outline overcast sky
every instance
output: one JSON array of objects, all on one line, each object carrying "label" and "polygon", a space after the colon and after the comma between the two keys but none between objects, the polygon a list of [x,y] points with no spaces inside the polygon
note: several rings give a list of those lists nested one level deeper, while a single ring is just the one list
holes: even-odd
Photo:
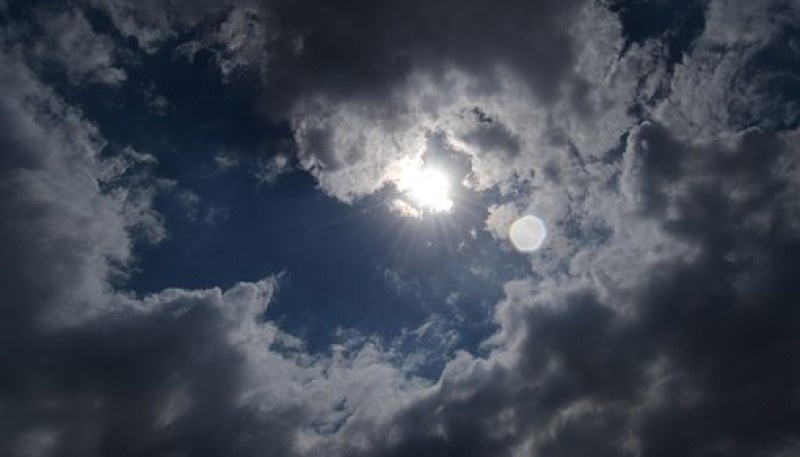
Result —
[{"label": "overcast sky", "polygon": [[792,457],[800,454],[800,5],[797,0],[349,0],[0,0],[0,455],[15,457],[171,456],[390,457]]}]

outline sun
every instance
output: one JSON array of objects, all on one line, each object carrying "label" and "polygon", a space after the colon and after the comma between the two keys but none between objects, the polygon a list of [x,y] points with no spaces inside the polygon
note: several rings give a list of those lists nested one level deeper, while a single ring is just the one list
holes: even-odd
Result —
[{"label": "sun", "polygon": [[435,212],[441,212],[448,211],[453,207],[453,202],[450,196],[450,186],[448,178],[442,171],[434,168],[427,168],[418,171],[412,174],[409,192],[409,196],[420,206]]},{"label": "sun", "polygon": [[440,169],[433,167],[407,167],[401,174],[398,184],[399,189],[405,193],[419,210],[437,213],[442,212],[449,212],[453,206],[453,201],[450,195],[450,184],[448,176]]}]

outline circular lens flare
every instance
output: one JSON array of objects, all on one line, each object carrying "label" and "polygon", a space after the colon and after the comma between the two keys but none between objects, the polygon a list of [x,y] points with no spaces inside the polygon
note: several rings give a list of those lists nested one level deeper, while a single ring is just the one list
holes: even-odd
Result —
[{"label": "circular lens flare", "polygon": [[512,243],[516,249],[522,252],[532,252],[537,250],[542,246],[547,234],[544,223],[540,218],[530,215],[526,215],[516,220],[510,227],[509,235]]}]

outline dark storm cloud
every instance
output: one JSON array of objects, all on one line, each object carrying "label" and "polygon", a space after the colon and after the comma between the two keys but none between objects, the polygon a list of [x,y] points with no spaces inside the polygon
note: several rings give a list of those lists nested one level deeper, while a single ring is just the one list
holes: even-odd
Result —
[{"label": "dark storm cloud", "polygon": [[[273,411],[270,418],[259,419],[256,409],[239,403],[246,363],[242,353],[228,339],[242,323],[229,319],[227,307],[236,306],[218,292],[179,293],[153,299],[160,301],[155,310],[113,314],[79,326],[50,330],[32,329],[5,342],[2,362],[7,374],[0,385],[3,393],[3,412],[0,416],[0,447],[5,455],[168,455],[177,451],[200,455],[251,455],[255,451],[267,455],[285,455],[289,448],[284,428],[292,428],[292,419],[282,418],[283,411]],[[269,297],[251,297],[255,306]],[[259,430],[249,429],[253,423],[259,423]],[[266,294],[272,293],[265,282]]]},{"label": "dark storm cloud", "polygon": [[[140,299],[112,287],[134,260],[137,232],[156,242],[163,235],[145,154],[101,154],[107,143],[98,127],[46,85],[33,69],[41,68],[11,31],[3,36],[0,159],[0,362],[7,374],[0,381],[0,452],[9,455],[157,455],[572,456],[789,456],[800,443],[800,287],[794,277],[800,268],[800,144],[792,74],[800,58],[790,32],[799,26],[794,3],[708,2],[704,32],[675,30],[671,19],[646,32],[580,2],[338,2],[240,2],[227,10],[207,2],[130,4],[117,0],[101,6],[122,36],[135,36],[142,51],[153,53],[198,25],[209,34],[194,43],[212,49],[225,78],[251,65],[258,65],[264,113],[293,123],[300,154],[325,189],[344,199],[372,192],[383,177],[378,161],[428,141],[424,130],[437,123],[437,110],[455,113],[444,133],[465,144],[465,155],[490,184],[527,174],[529,192],[510,194],[511,203],[495,208],[498,220],[526,207],[548,212],[549,243],[531,258],[530,277],[505,284],[506,298],[494,308],[497,333],[484,343],[485,358],[459,352],[432,387],[396,368],[399,355],[363,340],[331,348],[328,355],[308,355],[301,343],[262,318],[280,278],[238,284],[227,291],[171,289]],[[99,59],[76,60],[72,85],[100,80],[112,70],[108,42],[101,41]],[[87,40],[105,40],[73,11],[59,19]],[[607,236],[592,240],[570,224],[607,227]],[[663,35],[688,37],[663,57],[658,51]],[[510,91],[498,70],[507,71],[522,85]],[[356,169],[346,178],[325,173]],[[493,106],[475,108],[473,96]],[[593,21],[606,33],[593,37]],[[476,114],[462,124],[464,108]],[[612,149],[605,136],[622,141]]]},{"label": "dark storm cloud", "polygon": [[[124,186],[122,174],[129,165],[118,160],[99,160],[98,153],[105,143],[95,127],[38,81],[11,52],[3,56],[3,118],[8,120],[0,138],[0,147],[4,152],[0,174],[2,185],[0,236],[0,300],[2,307],[0,363],[5,373],[0,382],[0,451],[5,455],[116,455],[170,452],[174,436],[195,435],[192,454],[213,455],[231,451],[232,442],[240,442],[248,411],[237,408],[231,396],[238,388],[241,355],[227,342],[228,332],[242,324],[222,319],[227,311],[220,304],[225,298],[212,291],[196,294],[168,293],[140,306],[155,309],[118,309],[118,303],[129,299],[113,296],[107,281],[130,259],[131,233],[135,227],[152,223],[148,200],[137,201],[136,188]],[[187,404],[181,407],[199,412],[197,418],[225,417],[225,431],[204,420],[178,420],[183,412],[159,426],[158,421],[175,390],[182,393]],[[114,188],[107,193],[100,190],[105,184]],[[272,287],[266,282],[262,286],[268,295]],[[213,438],[203,430],[214,427]],[[280,448],[273,436],[270,445]],[[270,298],[261,296],[261,306]],[[258,307],[259,297],[250,299]]]},{"label": "dark storm cloud", "polygon": [[[466,377],[461,387],[446,383],[447,371],[436,399],[418,403],[396,421],[399,439],[376,452],[380,455],[509,455],[520,448],[550,455],[573,455],[582,451],[607,455],[777,455],[790,451],[798,439],[798,373],[791,360],[799,354],[797,291],[790,278],[795,270],[798,207],[791,199],[797,187],[797,133],[775,130],[797,114],[793,108],[787,117],[781,111],[793,105],[775,101],[792,97],[782,86],[766,87],[762,81],[789,76],[782,69],[771,73],[769,67],[796,65],[796,54],[789,64],[782,59],[761,67],[758,56],[710,67],[720,81],[733,78],[738,87],[712,86],[719,93],[693,102],[675,85],[675,99],[719,116],[692,118],[713,140],[694,145],[670,126],[646,123],[629,131],[620,191],[633,203],[631,224],[652,223],[688,254],[658,261],[649,267],[635,271],[624,293],[601,299],[590,284],[581,292],[556,291],[546,303],[536,303],[531,292],[515,298],[533,308],[521,314],[523,339],[518,348],[518,364]],[[784,25],[759,37],[767,44],[749,49],[744,55],[762,56],[785,39]],[[702,51],[696,56],[699,68],[728,53],[711,56]],[[750,69],[740,77],[736,65],[756,66],[764,72],[756,79]],[[760,128],[738,131],[757,111]],[[791,14],[762,21],[781,24],[795,19]],[[734,16],[735,2],[719,8]],[[448,395],[462,390],[458,400]]]},{"label": "dark storm cloud", "polygon": [[[427,134],[434,129],[432,120],[467,96],[484,96],[502,91],[504,74],[509,72],[518,78],[535,103],[545,106],[555,104],[563,92],[569,92],[576,78],[572,71],[577,51],[570,31],[585,1],[546,1],[535,2],[411,2],[380,4],[359,1],[306,3],[276,2],[266,6],[276,19],[283,41],[273,49],[273,56],[267,72],[263,105],[266,113],[279,116],[291,115],[297,127],[296,136],[305,165],[315,173],[326,191],[348,200],[373,191],[383,185],[394,161],[421,148],[415,144],[403,144],[398,148],[390,146],[395,138]],[[514,153],[519,147],[513,137],[495,126],[473,132],[468,140],[480,146],[490,142],[499,153]],[[377,147],[367,138],[351,138],[349,125],[338,117],[361,116],[364,111],[377,126],[362,126],[365,132],[380,131],[383,145]],[[452,81],[453,71],[467,76],[466,89],[456,89],[460,82]],[[420,95],[425,84],[432,85],[432,101]],[[306,100],[322,100],[324,107],[306,104]],[[318,128],[307,130],[308,121],[321,124]],[[323,137],[326,148],[316,148]],[[369,167],[370,172],[364,174],[361,167]],[[347,177],[361,173],[360,179]]]},{"label": "dark storm cloud", "polygon": [[[731,455],[771,455],[797,440],[796,432],[800,419],[797,387],[800,374],[791,360],[800,350],[798,335],[798,288],[791,272],[798,268],[797,205],[790,196],[797,186],[796,165],[800,157],[795,134],[781,135],[754,130],[741,133],[733,144],[702,151],[673,142],[658,127],[646,126],[632,139],[633,147],[647,142],[653,150],[666,146],[683,157],[681,178],[660,214],[667,231],[699,248],[696,258],[686,264],[666,265],[659,281],[648,280],[640,295],[640,319],[651,341],[658,345],[670,368],[662,389],[664,398],[655,406],[646,408],[637,426],[641,429],[643,450],[649,455],[700,454],[716,451]],[[658,175],[665,170],[654,165],[651,170]]]},{"label": "dark storm cloud", "polygon": [[[537,290],[531,285],[508,288],[509,301],[498,310],[498,317],[513,344],[514,363],[505,364],[500,353],[491,358],[495,363],[472,362],[457,375],[445,373],[436,396],[411,408],[397,419],[400,440],[374,455],[514,455],[521,448],[533,455],[705,455],[757,456],[789,455],[797,442],[800,423],[800,372],[793,361],[800,352],[800,290],[795,279],[800,243],[797,231],[798,205],[791,196],[796,193],[797,136],[747,131],[730,144],[716,144],[702,151],[671,137],[662,126],[645,124],[629,137],[627,154],[642,158],[643,164],[634,192],[644,195],[643,205],[667,232],[695,248],[691,257],[661,261],[653,268],[637,274],[635,287],[604,301],[589,285],[561,285],[559,290]],[[624,302],[634,305],[630,313],[619,311]],[[655,159],[660,154],[669,154],[670,162]]]},{"label": "dark storm cloud", "polygon": [[[289,455],[303,429],[334,427],[346,415],[354,421],[374,421],[381,416],[381,411],[354,412],[352,407],[336,409],[345,400],[372,403],[379,397],[389,406],[404,396],[403,388],[420,387],[412,379],[406,387],[404,379],[387,361],[390,357],[368,345],[340,353],[335,360],[305,356],[301,343],[260,320],[277,286],[278,278],[235,285],[226,291],[169,289],[140,299],[114,289],[134,261],[135,240],[159,241],[163,229],[151,203],[158,184],[148,169],[154,158],[127,148],[118,153],[110,149],[96,125],[37,78],[14,47],[6,47],[2,56],[0,75],[4,92],[0,107],[5,122],[0,133],[0,190],[0,302],[2,306],[0,363],[5,370],[0,385],[0,453],[11,456],[166,455],[185,452],[194,455]],[[269,349],[273,344],[284,349],[279,353]]]},{"label": "dark storm cloud", "polygon": [[511,132],[501,124],[493,124],[489,126],[482,125],[467,133],[460,139],[466,143],[472,143],[478,149],[494,154],[506,154],[512,156],[516,156],[520,151],[520,145],[518,141]]},{"label": "dark storm cloud", "polygon": [[[184,38],[177,52],[191,57],[201,50],[211,53],[222,74],[261,79],[258,110],[275,120],[291,121],[303,167],[312,171],[328,193],[348,201],[375,191],[386,183],[391,164],[421,146],[409,137],[426,135],[434,130],[432,119],[451,109],[460,110],[463,97],[488,97],[502,90],[510,74],[526,93],[525,98],[540,107],[552,106],[565,96],[583,107],[587,91],[575,90],[587,75],[576,75],[575,66],[580,48],[573,27],[588,4],[584,0],[534,2],[412,2],[380,4],[359,1],[327,2],[232,2],[211,14],[204,2],[183,5],[184,14],[176,4],[169,4],[167,17],[143,21],[153,14],[113,2],[104,7],[121,30],[133,24],[142,24],[126,34]],[[466,140],[477,146],[489,145],[500,154],[515,154],[521,147],[515,135],[495,125],[472,132]],[[192,29],[199,12],[209,12],[210,20]],[[426,84],[433,97],[424,97]],[[349,118],[360,125],[351,129]]]},{"label": "dark storm cloud", "polygon": [[278,19],[282,33],[300,40],[302,48],[296,56],[286,55],[287,61],[278,60],[271,81],[279,90],[288,86],[300,91],[317,91],[342,97],[364,96],[381,98],[412,72],[419,69],[440,73],[453,65],[475,74],[487,75],[498,66],[507,66],[525,75],[525,79],[543,100],[550,100],[557,94],[561,80],[569,74],[573,51],[566,29],[582,2],[574,0],[564,1],[545,0],[536,2],[510,1],[500,3],[487,1],[461,2],[412,2],[381,4],[367,1],[321,2],[278,2],[268,5]]}]

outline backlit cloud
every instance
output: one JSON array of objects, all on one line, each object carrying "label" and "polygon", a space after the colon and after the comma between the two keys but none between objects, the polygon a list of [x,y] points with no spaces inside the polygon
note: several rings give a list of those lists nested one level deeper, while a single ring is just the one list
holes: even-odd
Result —
[{"label": "backlit cloud", "polygon": [[[520,456],[790,456],[799,449],[800,321],[796,273],[800,268],[800,137],[798,7],[791,1],[588,2],[577,0],[526,2],[211,1],[167,2],[113,0],[31,4],[0,1],[0,114],[0,336],[0,455],[33,455]],[[152,111],[156,98],[170,110]]]}]

